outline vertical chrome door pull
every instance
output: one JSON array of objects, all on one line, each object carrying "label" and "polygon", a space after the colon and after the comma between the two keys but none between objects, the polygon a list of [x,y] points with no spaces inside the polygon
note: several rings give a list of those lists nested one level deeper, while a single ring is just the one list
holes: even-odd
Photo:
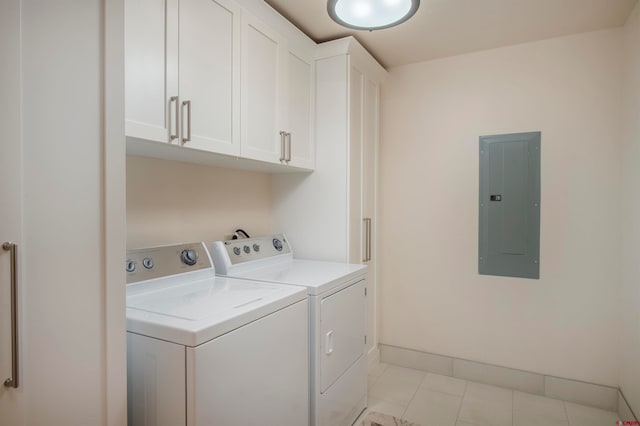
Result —
[{"label": "vertical chrome door pull", "polygon": [[372,243],[371,244],[372,236],[372,218],[363,218],[364,230],[365,238],[364,251],[364,255],[363,262],[371,261],[372,253],[371,247]]},{"label": "vertical chrome door pull", "polygon": [[280,143],[281,152],[279,161],[281,162],[285,161],[286,157],[285,154],[285,138],[286,132],[282,131],[280,131]]},{"label": "vertical chrome door pull", "polygon": [[290,160],[291,162],[291,133],[289,132],[288,131],[285,135],[287,142],[286,147],[287,145],[287,153],[286,160],[287,164]]},{"label": "vertical chrome door pull", "polygon": [[4,386],[9,387],[18,388],[19,384],[18,357],[18,319],[17,280],[17,245],[11,242],[4,242],[2,246],[4,251],[10,251],[10,256],[11,270],[10,274],[11,280],[11,341],[12,363],[12,377],[8,378],[4,381]]},{"label": "vertical chrome door pull", "polygon": [[[187,142],[191,140],[191,101],[187,100],[182,102],[182,112],[183,112],[182,116],[181,127],[182,141],[182,145]],[[185,123],[184,116],[184,111],[185,107],[187,110],[187,128],[188,126],[187,136],[185,137],[184,127]]]},{"label": "vertical chrome door pull", "polygon": [[[178,104],[179,100],[178,96],[171,96],[169,103],[169,132],[170,142],[178,138],[178,133],[179,111],[179,106]],[[172,125],[171,114],[171,105],[175,103],[175,129]],[[175,134],[173,134],[173,129],[175,130]]]}]

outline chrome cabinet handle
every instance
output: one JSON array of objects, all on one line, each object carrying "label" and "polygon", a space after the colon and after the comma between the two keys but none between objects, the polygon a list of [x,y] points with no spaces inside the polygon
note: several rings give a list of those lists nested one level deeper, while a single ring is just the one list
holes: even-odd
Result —
[{"label": "chrome cabinet handle", "polygon": [[178,107],[179,97],[177,96],[171,96],[169,103],[169,116],[171,115],[171,106],[175,101],[175,134],[173,134],[172,129],[173,129],[171,117],[169,117],[169,131],[170,142],[178,138],[178,133],[179,111],[179,105]]},{"label": "chrome cabinet handle", "polygon": [[372,255],[371,245],[372,229],[372,218],[363,218],[364,229],[365,239],[364,255],[363,262],[371,261]]},{"label": "chrome cabinet handle", "polygon": [[11,280],[11,341],[12,363],[12,377],[8,378],[4,381],[4,386],[9,387],[18,388],[19,384],[18,357],[18,319],[17,280],[17,245],[11,242],[4,242],[2,246],[4,251],[10,251],[10,256],[11,270],[10,274]]},{"label": "chrome cabinet handle", "polygon": [[[187,142],[191,141],[191,101],[187,100],[182,102],[182,113],[183,111],[182,118],[181,127],[182,141],[182,145]],[[185,107],[187,110],[187,122],[188,128],[187,135],[185,138],[184,126],[185,122],[184,117],[184,113]]]},{"label": "chrome cabinet handle", "polygon": [[[178,138],[178,123],[180,119],[179,115],[178,98],[177,96],[173,96],[169,98],[169,142],[173,141]],[[173,127],[171,124],[171,105],[175,104],[175,121],[176,125],[175,129],[176,133],[175,136],[172,131]]]},{"label": "chrome cabinet handle", "polygon": [[287,164],[290,160],[291,162],[291,133],[289,132],[288,131],[285,135],[287,142],[287,153],[286,160]]},{"label": "chrome cabinet handle", "polygon": [[284,131],[280,131],[280,144],[281,152],[279,160],[281,162],[285,161],[286,158],[285,153],[285,140],[286,132]]}]

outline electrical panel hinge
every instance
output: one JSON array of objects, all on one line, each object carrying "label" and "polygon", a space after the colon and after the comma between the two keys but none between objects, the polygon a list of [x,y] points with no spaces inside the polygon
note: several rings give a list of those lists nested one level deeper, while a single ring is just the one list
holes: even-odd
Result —
[{"label": "electrical panel hinge", "polygon": [[367,337],[365,334],[364,338],[364,342],[366,346],[367,341]]},{"label": "electrical panel hinge", "polygon": [[364,295],[367,296],[367,289],[365,286],[364,291]]}]

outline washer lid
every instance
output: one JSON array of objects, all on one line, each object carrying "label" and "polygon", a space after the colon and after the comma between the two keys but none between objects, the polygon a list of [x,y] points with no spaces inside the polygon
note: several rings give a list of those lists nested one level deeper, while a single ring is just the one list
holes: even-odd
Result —
[{"label": "washer lid", "polygon": [[132,332],[189,346],[195,346],[217,337],[234,329],[281,309],[306,297],[306,292],[298,287],[278,285],[219,277],[207,277],[200,279],[179,282],[173,281],[163,283],[145,283],[138,287],[134,285],[127,288],[127,330]]},{"label": "washer lid", "polygon": [[350,264],[345,263],[292,259],[292,260],[262,267],[242,270],[238,269],[229,276],[240,278],[274,283],[305,286],[309,295],[319,295],[349,281],[360,278],[364,278],[366,273],[366,265]]}]

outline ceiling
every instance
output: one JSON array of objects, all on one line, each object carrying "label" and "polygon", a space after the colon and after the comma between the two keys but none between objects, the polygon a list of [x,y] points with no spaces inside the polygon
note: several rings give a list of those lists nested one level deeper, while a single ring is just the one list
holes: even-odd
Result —
[{"label": "ceiling", "polygon": [[372,32],[347,29],[332,21],[326,10],[326,0],[264,0],[292,22],[316,42],[331,40],[353,34],[386,68],[405,64],[560,36],[622,26],[638,0],[422,0],[419,10],[410,20],[396,27]]}]

